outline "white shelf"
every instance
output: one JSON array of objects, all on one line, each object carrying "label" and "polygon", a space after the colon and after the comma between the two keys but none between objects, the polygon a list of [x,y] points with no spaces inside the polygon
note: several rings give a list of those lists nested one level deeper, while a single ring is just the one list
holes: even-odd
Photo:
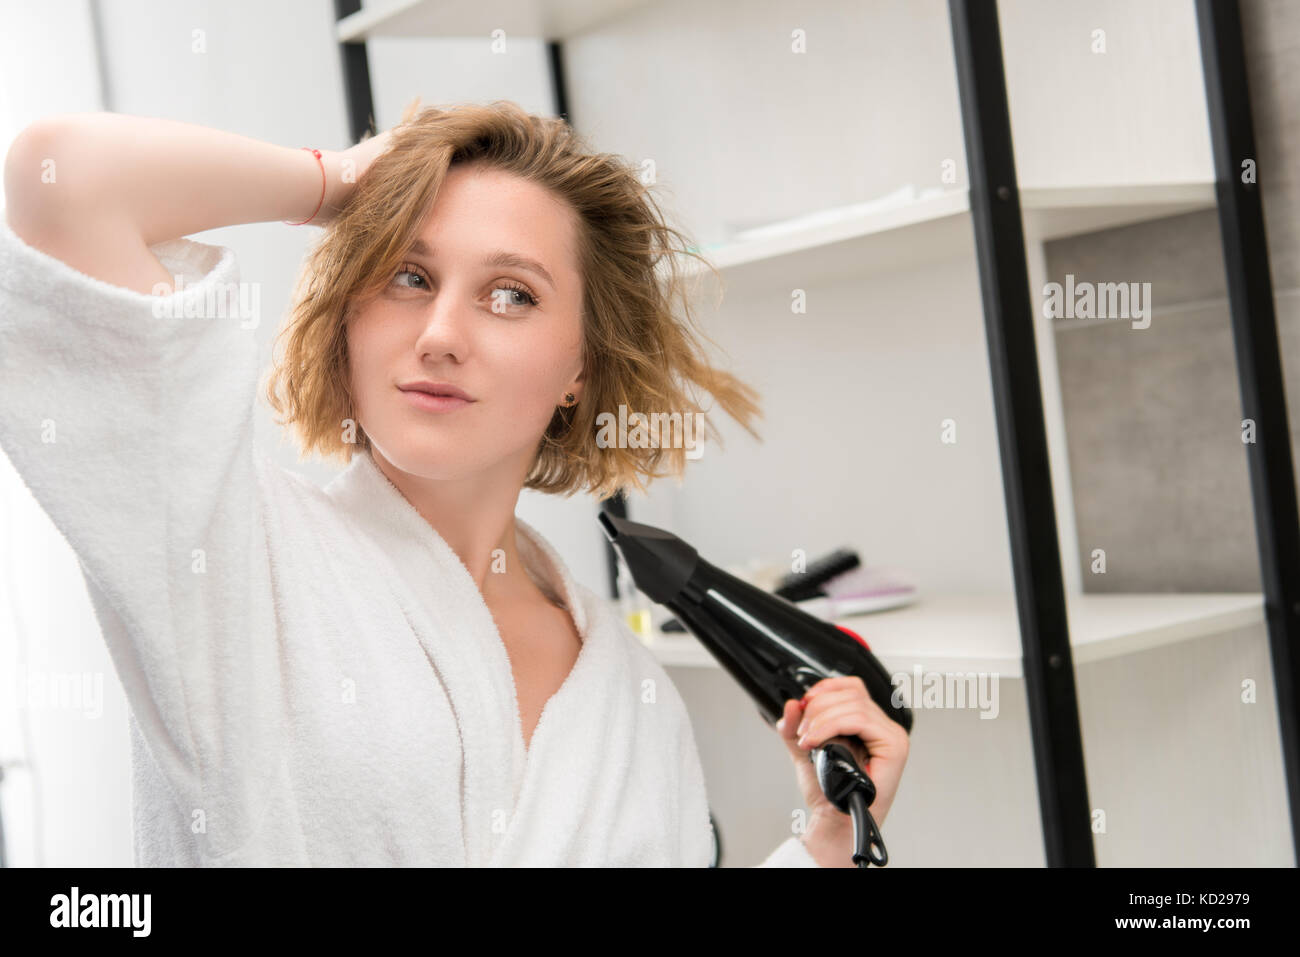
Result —
[{"label": "white shelf", "polygon": [[[922,596],[915,604],[890,611],[839,619],[835,622],[858,633],[891,672],[910,672],[919,664],[925,672],[994,672],[1009,678],[1023,677],[1018,615],[1012,595],[948,595]],[[1264,623],[1262,594],[1244,593],[1168,594],[1092,594],[1067,596],[1067,611],[1074,664],[1085,664]],[[663,666],[720,667],[694,635],[665,635],[658,631],[647,645]]]},{"label": "white shelf", "polygon": [[[793,275],[802,283],[859,277],[944,259],[975,256],[968,190],[954,190],[884,208],[858,210],[866,204],[818,213],[815,222],[791,221],[786,232],[701,250],[728,281],[787,283]],[[1057,238],[1216,207],[1215,188],[1212,182],[1021,188],[1021,207],[1027,241]],[[694,259],[683,257],[683,270],[697,274],[702,268]]]},{"label": "white shelf", "polygon": [[373,0],[356,13],[337,21],[337,35],[339,42],[359,42],[378,37],[418,38],[489,37],[495,29],[503,29],[508,36],[539,37],[557,40],[572,36],[647,4],[651,0]]}]

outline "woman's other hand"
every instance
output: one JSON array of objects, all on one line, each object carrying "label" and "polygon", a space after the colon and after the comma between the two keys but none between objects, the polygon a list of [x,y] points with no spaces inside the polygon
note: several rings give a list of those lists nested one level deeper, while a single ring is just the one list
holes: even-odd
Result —
[{"label": "woman's other hand", "polygon": [[860,766],[875,785],[876,795],[868,810],[881,828],[896,794],[909,749],[909,733],[878,706],[858,676],[827,677],[813,686],[801,701],[792,699],[786,702],[782,716],[776,726],[791,755],[810,818],[803,840],[811,855],[824,867],[853,867],[853,833],[851,816],[838,810],[824,795],[809,754],[811,750],[840,735],[849,739]]}]

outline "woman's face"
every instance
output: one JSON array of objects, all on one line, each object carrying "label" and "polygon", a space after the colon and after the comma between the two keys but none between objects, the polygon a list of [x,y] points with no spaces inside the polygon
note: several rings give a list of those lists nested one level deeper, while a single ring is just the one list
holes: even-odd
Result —
[{"label": "woman's face", "polygon": [[[355,314],[347,330],[351,390],[357,419],[378,454],[406,473],[437,480],[507,477],[522,484],[544,431],[567,391],[581,397],[582,291],[576,256],[576,214],[546,190],[522,178],[487,167],[451,166],[415,245],[382,294]],[[441,410],[410,386],[419,382],[455,385],[474,400]]]}]

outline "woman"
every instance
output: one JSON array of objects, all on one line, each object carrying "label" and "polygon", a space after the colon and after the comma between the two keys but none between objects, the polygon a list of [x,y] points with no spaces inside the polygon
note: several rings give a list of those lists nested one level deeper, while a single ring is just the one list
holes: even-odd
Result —
[{"label": "woman", "polygon": [[[0,445],[77,553],[132,714],[137,865],[707,865],[713,848],[702,771],[685,707],[661,666],[601,599],[575,581],[547,541],[513,514],[520,488],[608,496],[622,485],[684,468],[683,448],[612,448],[595,440],[600,411],[694,411],[687,389],[705,389],[747,427],[756,410],[748,387],[708,364],[688,330],[674,237],[632,169],[613,155],[593,153],[564,125],[503,102],[408,112],[397,129],[338,153],[287,148],[189,124],[111,114],[56,115],[22,131],[5,160],[6,221],[0,244]],[[885,818],[907,755],[907,737],[852,677],[822,681],[803,702],[787,702],[780,728],[810,812],[805,832],[780,844],[765,864],[851,866],[851,821],[822,797],[807,751],[837,734],[858,737],[870,751],[877,823]],[[301,275],[266,395],[306,450],[348,463],[324,490],[268,461],[255,443],[257,284],[240,283],[234,252],[178,237],[222,226],[276,220],[325,226]]]}]

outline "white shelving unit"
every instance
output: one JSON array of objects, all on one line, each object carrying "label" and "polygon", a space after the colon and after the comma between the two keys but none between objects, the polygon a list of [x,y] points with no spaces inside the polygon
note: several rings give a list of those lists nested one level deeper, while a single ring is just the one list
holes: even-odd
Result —
[{"label": "white shelving unit", "polygon": [[[779,283],[795,276],[800,284],[858,279],[908,265],[974,254],[968,191],[954,190],[936,195],[822,211],[763,230],[759,238],[741,240],[702,250],[732,285]],[[1023,676],[1018,620],[1013,596],[939,594],[902,609],[843,619],[837,622],[860,633],[890,670],[985,671],[1018,678]],[[1069,594],[1069,626],[1076,665],[1232,630],[1264,621],[1261,594]],[[1038,242],[1216,207],[1213,182],[1022,188],[1021,199],[1027,242]],[[716,667],[716,661],[694,637],[656,633],[648,644],[665,666]],[[704,268],[689,259],[683,268],[696,275]]]},{"label": "white shelving unit", "polygon": [[[991,672],[1007,678],[1023,678],[1018,618],[1013,595],[942,594],[931,597],[922,596],[915,604],[888,611],[838,619],[834,622],[858,633],[891,672],[911,672],[918,664],[924,672]],[[1074,664],[1080,665],[1232,631],[1264,622],[1262,595],[1237,593],[1207,594],[1091,594],[1067,596],[1068,618]],[[695,667],[720,667],[708,651],[694,636],[657,633],[647,645],[664,666]]]},{"label": "white shelving unit", "polygon": [[[974,254],[968,190],[956,190],[872,209],[872,203],[824,211],[771,227],[763,237],[700,250],[732,281],[769,282],[790,275],[805,283],[861,278],[909,265]],[[1027,241],[1042,241],[1215,207],[1214,183],[1210,182],[1116,185],[1083,185],[1065,188],[1022,188],[1020,192]],[[684,269],[689,274],[703,270],[696,260],[687,259]]]},{"label": "white shelving unit", "polygon": [[[972,246],[969,195],[964,189],[879,209],[815,214],[811,222],[792,221],[786,228],[758,239],[729,243],[703,252],[732,281],[773,281],[773,276],[798,276],[801,282],[849,280],[912,264],[968,254]],[[1008,678],[1024,677],[1018,618],[1013,595],[948,594],[922,598],[906,608],[836,620],[861,635],[890,671],[993,672]],[[1264,623],[1262,594],[1069,594],[1068,617],[1074,663],[1079,665]],[[1022,188],[1021,198],[1027,241],[1043,241],[1216,207],[1213,182]],[[718,667],[716,660],[695,637],[656,633],[647,644],[665,666]],[[686,270],[696,273],[703,268],[690,261]]]},{"label": "white shelving unit", "polygon": [[389,0],[385,2],[370,2],[360,11],[338,21],[337,35],[340,42],[358,42],[373,38],[392,37],[427,37],[490,36],[493,30],[501,29],[516,35],[562,39],[629,12],[654,0]]}]

